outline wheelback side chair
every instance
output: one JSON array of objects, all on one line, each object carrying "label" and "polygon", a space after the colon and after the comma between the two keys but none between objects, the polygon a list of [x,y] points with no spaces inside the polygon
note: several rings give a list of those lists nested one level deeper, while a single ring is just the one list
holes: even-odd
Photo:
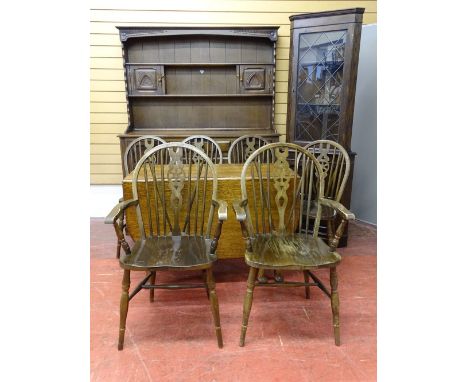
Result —
[{"label": "wheelback side chair", "polygon": [[[348,153],[341,145],[336,142],[328,140],[317,140],[303,147],[313,154],[319,162],[322,168],[324,176],[324,198],[330,199],[340,203],[349,176],[351,163]],[[328,244],[333,240],[339,216],[333,208],[325,206],[322,209],[320,220],[326,223],[326,226],[320,226],[319,232],[319,236],[326,238]],[[316,207],[310,211],[310,218],[316,219]]]},{"label": "wheelback side chair", "polygon": [[[118,238],[126,254],[120,257],[120,265],[123,270],[122,290],[120,308],[120,323],[118,349],[123,350],[124,338],[129,301],[143,289],[150,289],[150,302],[154,301],[154,289],[163,289],[205,288],[210,301],[218,345],[221,349],[223,343],[220,322],[218,301],[212,269],[212,265],[216,259],[216,250],[222,229],[222,224],[227,218],[227,202],[217,199],[217,176],[215,167],[207,155],[195,147],[185,143],[166,143],[158,146],[145,153],[137,164],[133,173],[132,184],[133,199],[119,203],[107,217],[105,222],[113,224]],[[166,270],[187,270],[202,271],[204,283],[194,284],[156,284],[156,272]],[[139,228],[139,238],[131,248],[126,241],[118,220],[126,210],[134,208]],[[147,273],[130,294],[130,276],[132,271],[142,271]],[[212,224],[216,209],[218,217],[218,224]]]},{"label": "wheelback side chair", "polygon": [[[167,143],[163,139],[155,136],[142,136],[132,141],[127,147],[124,153],[123,157],[124,167],[124,171],[123,176],[124,178],[133,171],[141,157],[149,150],[161,144]],[[118,222],[119,226],[122,231],[126,228],[125,217],[123,213]],[[117,240],[116,258],[120,258],[121,252],[121,245],[119,240]],[[119,202],[123,202],[123,198],[119,198]]]},{"label": "wheelback side chair", "polygon": [[223,156],[222,151],[220,147],[216,141],[209,137],[204,135],[195,135],[185,138],[182,142],[192,145],[196,147],[205,153],[210,159],[213,163],[217,164],[221,164],[223,161]]},{"label": "wheelback side chair", "polygon": [[[349,219],[354,219],[354,215],[338,202],[324,198],[324,178],[320,163],[310,152],[297,145],[289,143],[272,143],[258,149],[249,157],[243,167],[241,178],[241,200],[233,203],[233,207],[240,224],[246,247],[245,260],[249,268],[249,273],[243,311],[240,341],[240,346],[244,346],[249,317],[252,305],[254,288],[259,286],[270,287],[305,287],[306,298],[310,299],[310,286],[316,286],[331,299],[335,344],[340,346],[339,304],[337,267],[342,259],[336,251],[337,244]],[[323,207],[333,208],[344,218],[336,230],[334,239],[327,245],[318,235],[321,212]],[[271,282],[257,281],[258,270],[295,271],[303,271],[304,282],[278,280]],[[329,268],[331,291],[324,284],[312,271],[320,268]],[[317,218],[313,223],[309,213],[312,208],[316,209]],[[307,229],[303,232],[298,229],[303,226]],[[313,279],[311,283],[309,277]]]}]

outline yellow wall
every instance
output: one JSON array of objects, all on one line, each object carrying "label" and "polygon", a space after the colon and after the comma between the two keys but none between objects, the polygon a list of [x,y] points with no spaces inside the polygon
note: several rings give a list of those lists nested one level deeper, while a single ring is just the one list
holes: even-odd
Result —
[{"label": "yellow wall", "polygon": [[125,90],[121,46],[116,26],[171,25],[199,26],[238,25],[280,25],[277,47],[275,127],[280,134],[285,134],[288,71],[290,14],[359,7],[365,7],[364,24],[376,23],[376,1],[303,1],[269,0],[252,1],[248,0],[189,1],[121,0],[92,0],[90,14],[91,24],[90,28],[91,82],[90,106],[91,110],[91,184],[119,184],[121,180],[120,148],[117,134],[123,133],[127,125]]}]

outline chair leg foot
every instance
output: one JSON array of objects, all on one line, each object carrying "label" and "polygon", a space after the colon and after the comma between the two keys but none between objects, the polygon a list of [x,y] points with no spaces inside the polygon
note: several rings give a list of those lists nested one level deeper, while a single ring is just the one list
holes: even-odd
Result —
[{"label": "chair leg foot", "polygon": [[[305,286],[305,297],[306,299],[310,299],[310,286]],[[309,275],[307,271],[303,271],[304,278],[304,282],[307,283],[309,282]]]},{"label": "chair leg foot", "polygon": [[120,305],[120,324],[119,331],[118,350],[122,350],[123,348],[125,333],[127,313],[128,313],[129,298],[130,276],[130,270],[124,270],[124,273],[122,283],[122,291]]},{"label": "chair leg foot", "polygon": [[[156,277],[156,273],[154,270],[151,275],[150,282],[151,285],[154,285],[155,283]],[[150,297],[149,295],[150,302],[154,302],[154,295],[155,291],[154,289],[150,289]]]},{"label": "chair leg foot", "polygon": [[255,280],[258,274],[258,269],[250,266],[250,269],[247,284],[247,291],[244,299],[243,314],[243,318],[242,322],[240,339],[239,346],[243,347],[245,343],[245,339],[248,323],[250,313],[253,299],[253,293],[255,285]]},{"label": "chair leg foot", "polygon": [[339,297],[337,287],[338,289],[338,277],[336,267],[332,267],[334,268],[330,268],[330,274],[331,296],[331,305],[333,317],[333,324],[335,343],[336,346],[340,346],[341,343],[340,338],[340,331],[339,308]]},{"label": "chair leg foot", "polygon": [[206,277],[209,293],[210,303],[214,320],[216,336],[217,337],[218,347],[221,348],[223,347],[223,341],[220,322],[219,308],[218,299],[215,288],[215,281],[213,275],[212,268],[206,269]]}]

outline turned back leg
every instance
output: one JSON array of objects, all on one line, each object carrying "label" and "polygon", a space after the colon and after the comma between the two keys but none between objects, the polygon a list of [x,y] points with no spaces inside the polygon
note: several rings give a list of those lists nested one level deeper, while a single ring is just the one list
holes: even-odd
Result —
[{"label": "turned back leg", "polygon": [[338,347],[340,344],[340,331],[339,308],[339,302],[338,289],[337,291],[338,285],[338,277],[336,267],[332,267],[330,270],[330,274],[331,296],[331,305],[333,317],[333,325],[334,331],[335,343]]}]

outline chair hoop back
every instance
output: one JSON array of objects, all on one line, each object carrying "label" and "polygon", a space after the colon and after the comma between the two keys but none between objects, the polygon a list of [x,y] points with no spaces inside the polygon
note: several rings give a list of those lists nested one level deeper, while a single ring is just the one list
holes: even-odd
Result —
[{"label": "chair hoop back", "polygon": [[202,236],[207,238],[212,237],[212,223],[215,205],[217,198],[217,175],[215,167],[210,159],[203,151],[189,144],[178,142],[161,144],[146,152],[137,164],[133,172],[132,185],[133,198],[140,200],[136,209],[141,238],[170,235],[174,236],[189,235]]},{"label": "chair hoop back", "polygon": [[313,230],[309,230],[312,221],[309,217],[309,213],[315,205],[319,218],[321,213],[321,205],[317,200],[323,196],[323,173],[319,162],[311,153],[300,146],[290,143],[272,143],[261,147],[248,157],[243,167],[241,175],[241,193],[247,217],[247,225],[250,235],[265,234],[294,234],[300,226],[311,232],[313,237],[317,237],[320,219],[316,219],[313,226]]},{"label": "chair hoop back", "polygon": [[186,143],[194,146],[203,151],[210,158],[212,162],[217,164],[221,164],[223,160],[223,156],[222,151],[219,145],[211,138],[207,136],[203,135],[195,135],[185,138],[181,143]]},{"label": "chair hoop back", "polygon": [[130,142],[125,151],[123,156],[124,160],[124,177],[133,171],[141,157],[149,150],[153,148],[158,145],[166,143],[163,139],[156,136],[145,135],[138,138]]},{"label": "chair hoop back", "polygon": [[319,162],[324,172],[324,197],[339,201],[340,201],[349,176],[350,168],[350,158],[345,148],[336,142],[329,140],[317,140],[303,147],[313,154]]},{"label": "chair hoop back", "polygon": [[258,135],[245,135],[240,137],[233,141],[228,151],[228,163],[244,163],[245,161],[256,149],[269,143],[266,139]]}]

